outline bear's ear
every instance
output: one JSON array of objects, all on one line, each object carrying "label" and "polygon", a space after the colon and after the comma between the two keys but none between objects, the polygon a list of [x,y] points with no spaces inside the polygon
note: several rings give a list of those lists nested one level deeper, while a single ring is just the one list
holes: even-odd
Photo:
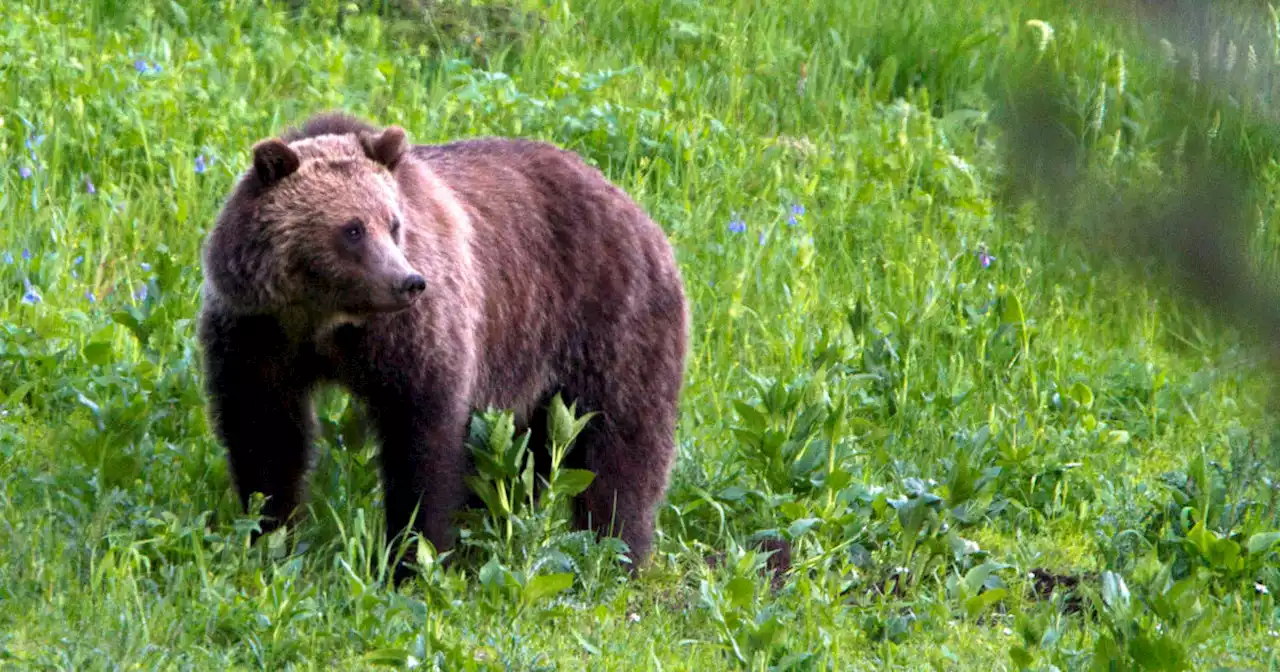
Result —
[{"label": "bear's ear", "polygon": [[253,167],[256,174],[263,186],[271,186],[295,172],[300,166],[300,158],[294,150],[281,140],[273,138],[259,142],[253,148]]},{"label": "bear's ear", "polygon": [[362,144],[367,155],[373,160],[385,166],[389,169],[394,169],[408,148],[408,142],[405,130],[398,126],[390,126],[377,135],[365,133],[361,135]]}]

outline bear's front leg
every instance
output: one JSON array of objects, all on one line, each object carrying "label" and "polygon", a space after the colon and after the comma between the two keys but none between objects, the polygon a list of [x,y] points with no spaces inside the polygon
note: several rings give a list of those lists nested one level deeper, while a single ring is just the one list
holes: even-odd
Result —
[{"label": "bear's front leg", "polygon": [[[432,395],[408,394],[394,401],[373,401],[375,423],[381,440],[381,460],[384,491],[387,541],[394,553],[406,533],[417,532],[431,542],[439,553],[451,549],[455,539],[453,516],[466,502],[467,489],[464,479],[467,466],[464,441],[468,410],[459,402]],[[412,545],[394,571],[396,585],[412,574],[406,565],[415,559]]]},{"label": "bear's front leg", "polygon": [[254,540],[284,524],[300,501],[315,422],[308,394],[313,381],[304,363],[299,361],[277,322],[267,317],[222,317],[214,315],[203,318],[199,333],[205,356],[205,389],[209,399],[209,415],[215,434],[227,450],[232,477],[243,509],[247,512],[252,494],[260,491],[266,498],[260,532],[253,535]]}]

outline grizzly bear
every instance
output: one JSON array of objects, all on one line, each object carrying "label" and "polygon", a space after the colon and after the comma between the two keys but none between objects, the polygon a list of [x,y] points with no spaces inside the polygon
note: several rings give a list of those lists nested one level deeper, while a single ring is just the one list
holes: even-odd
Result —
[{"label": "grizzly bear", "polygon": [[[202,250],[204,280],[198,325],[211,427],[225,448],[242,507],[256,491],[266,496],[261,535],[286,522],[301,501],[315,424],[310,396],[320,385],[339,385],[361,402],[378,442],[388,540],[417,531],[442,552],[455,542],[453,514],[469,501],[464,476],[473,466],[464,442],[471,413],[484,408],[511,409],[537,449],[545,443],[545,405],[554,394],[595,414],[579,436],[566,466],[594,471],[595,479],[573,502],[575,526],[620,538],[628,545],[633,568],[650,554],[656,517],[673,466],[677,409],[685,368],[689,313],[680,272],[666,234],[631,198],[573,152],[540,141],[488,137],[434,145],[411,144],[398,125],[381,129],[343,113],[324,113],[252,148],[252,162],[226,199]],[[397,582],[409,575],[411,555],[394,569]]]}]

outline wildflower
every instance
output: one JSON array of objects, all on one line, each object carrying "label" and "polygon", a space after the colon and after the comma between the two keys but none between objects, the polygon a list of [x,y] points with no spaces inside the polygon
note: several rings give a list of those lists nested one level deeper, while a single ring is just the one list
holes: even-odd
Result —
[{"label": "wildflower", "polygon": [[24,248],[22,253],[22,257],[24,261],[30,261],[31,257],[31,254],[28,248]]},{"label": "wildflower", "polygon": [[758,241],[760,245],[764,245],[766,240],[766,236],[764,232],[763,231],[758,234]]},{"label": "wildflower", "polygon": [[28,137],[25,142],[26,149],[33,150],[41,144],[42,144],[46,137],[44,134],[33,137],[29,136]]},{"label": "wildflower", "polygon": [[140,73],[146,72],[147,68],[147,64],[145,60],[139,59],[134,61],[135,70]]},{"label": "wildflower", "polygon": [[134,295],[135,300],[139,302],[145,302],[148,296],[148,287],[144,283],[137,291]]},{"label": "wildflower", "polygon": [[14,264],[14,258],[10,252],[6,251],[3,255],[3,259],[6,264]]},{"label": "wildflower", "polygon": [[983,268],[988,268],[996,258],[988,253],[987,249],[981,249],[978,254],[979,261]]},{"label": "wildflower", "polygon": [[799,217],[804,215],[805,209],[803,205],[795,204],[791,208],[791,213],[788,219],[788,226],[796,226]]},{"label": "wildflower", "polygon": [[85,297],[89,303],[96,303],[96,298],[94,294],[91,289],[85,289]]},{"label": "wildflower", "polygon": [[148,273],[151,269],[151,265],[149,263],[145,262],[141,262],[140,265],[143,271],[147,271]]},{"label": "wildflower", "polygon": [[73,261],[73,265],[80,265],[83,261],[84,257],[81,255],[76,257]]},{"label": "wildflower", "polygon": [[731,232],[736,233],[743,233],[746,229],[746,224],[742,219],[735,214],[731,219],[728,227]]},{"label": "wildflower", "polygon": [[19,173],[22,179],[26,179],[30,178],[32,174],[32,169],[26,166],[20,167]]},{"label": "wildflower", "polygon": [[203,153],[196,158],[195,163],[195,172],[198,174],[202,174],[206,171],[207,167],[205,158]]},{"label": "wildflower", "polygon": [[91,195],[96,193],[96,188],[90,177],[86,175],[85,178],[85,186],[87,193]]},{"label": "wildflower", "polygon": [[34,287],[27,278],[24,278],[24,285],[25,291],[21,301],[26,304],[33,305],[42,301],[41,297]]}]

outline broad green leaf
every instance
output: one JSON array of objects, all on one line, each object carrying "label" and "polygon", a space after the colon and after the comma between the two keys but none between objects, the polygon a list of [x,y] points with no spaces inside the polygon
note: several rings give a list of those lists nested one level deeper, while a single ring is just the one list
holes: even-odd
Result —
[{"label": "broad green leaf", "polygon": [[736,608],[741,608],[747,606],[751,601],[754,594],[755,587],[753,582],[743,577],[738,577],[731,580],[726,584],[725,591],[730,600],[730,604]]},{"label": "broad green leaf", "polygon": [[481,584],[488,588],[501,587],[505,585],[507,572],[506,568],[499,562],[497,557],[493,556],[479,571],[478,576]]},{"label": "broad green leaf", "polygon": [[971,619],[976,617],[982,613],[988,608],[1006,597],[1008,593],[1007,589],[1001,588],[989,590],[970,598],[965,601],[965,608],[966,612]]},{"label": "broad green leaf", "polygon": [[1092,406],[1094,399],[1092,390],[1086,385],[1080,382],[1077,382],[1070,387],[1069,396],[1083,407],[1088,408]]},{"label": "broad green leaf", "polygon": [[831,490],[836,491],[843,490],[852,480],[852,474],[842,469],[838,468],[830,473],[826,480],[826,487]]},{"label": "broad green leaf", "polygon": [[740,500],[747,495],[746,489],[740,486],[728,486],[714,496],[718,499],[726,501],[735,502]]},{"label": "broad green leaf", "polygon": [[810,517],[794,521],[788,528],[788,537],[792,539],[796,539],[807,532],[811,529],[824,523],[821,518],[814,518]]},{"label": "broad green leaf", "polygon": [[964,577],[965,586],[969,595],[976,595],[983,586],[991,572],[998,567],[994,563],[986,562],[969,570]]},{"label": "broad green leaf", "polygon": [[1211,557],[1212,551],[1217,539],[1216,535],[1205,527],[1202,522],[1198,522],[1186,535],[1186,539],[1206,558]]},{"label": "broad green leaf", "polygon": [[752,431],[757,434],[763,432],[767,426],[767,420],[764,414],[753,407],[740,400],[734,400],[733,405],[744,424],[744,428]]},{"label": "broad green leaf", "polygon": [[573,411],[565,404],[560,394],[556,393],[549,404],[548,411],[549,435],[556,446],[567,446],[573,440],[575,431],[575,420]]},{"label": "broad green leaf", "polygon": [[1251,555],[1256,555],[1268,551],[1278,542],[1280,542],[1280,531],[1274,531],[1265,533],[1258,533],[1251,536],[1246,543],[1247,552]]},{"label": "broad green leaf", "polygon": [[1026,649],[1021,646],[1015,646],[1009,650],[1010,659],[1018,670],[1030,667],[1034,661],[1033,657]]},{"label": "broad green leaf", "polygon": [[11,406],[21,403],[30,390],[34,388],[34,383],[29,380],[18,385],[13,392],[8,395],[6,405]]},{"label": "broad green leaf", "polygon": [[110,342],[93,342],[86,345],[82,352],[86,360],[91,364],[102,365],[110,361],[112,349]]},{"label": "broad green leaf", "polygon": [[570,497],[578,495],[590,486],[596,476],[591,471],[580,469],[562,469],[557,472],[554,487],[557,493]]},{"label": "broad green leaf", "polygon": [[533,603],[561,592],[572,586],[575,576],[571,573],[557,573],[551,574],[539,575],[530,580],[524,591],[526,602]]}]

